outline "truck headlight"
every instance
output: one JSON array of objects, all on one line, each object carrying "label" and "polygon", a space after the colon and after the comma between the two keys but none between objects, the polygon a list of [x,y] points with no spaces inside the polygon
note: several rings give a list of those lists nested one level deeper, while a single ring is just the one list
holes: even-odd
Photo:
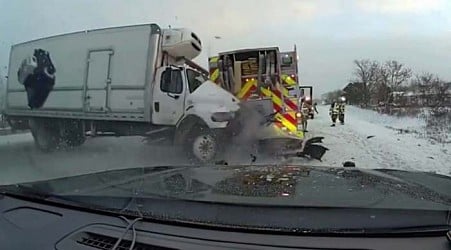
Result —
[{"label": "truck headlight", "polygon": [[212,121],[217,122],[223,122],[233,120],[235,117],[235,113],[233,112],[215,112],[217,113],[213,113],[211,117]]}]

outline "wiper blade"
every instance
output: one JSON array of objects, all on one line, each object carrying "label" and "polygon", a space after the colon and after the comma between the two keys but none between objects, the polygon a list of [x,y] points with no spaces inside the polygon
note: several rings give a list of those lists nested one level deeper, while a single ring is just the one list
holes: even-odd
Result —
[{"label": "wiper blade", "polygon": [[417,226],[407,227],[385,228],[367,228],[345,229],[331,229],[327,230],[327,233],[338,234],[343,234],[350,235],[348,234],[359,235],[367,235],[390,236],[398,236],[403,235],[414,236],[437,235],[443,235],[447,233],[451,229],[451,225],[442,224],[444,225],[437,225]]},{"label": "wiper blade", "polygon": [[15,196],[44,201],[56,202],[68,204],[68,203],[73,204],[77,204],[77,202],[66,197],[45,192],[25,185],[19,184],[14,184],[16,185],[12,185],[0,186],[0,194]]},{"label": "wiper blade", "polygon": [[451,230],[451,226],[449,225],[430,225],[428,226],[417,226],[409,227],[397,228],[393,228],[386,231],[388,231],[392,233],[423,233],[438,232],[442,232],[442,231],[446,232],[449,230]]},{"label": "wiper blade", "polygon": [[21,184],[15,184],[13,185],[8,185],[0,186],[0,193],[5,194],[10,194],[15,195],[13,194],[20,195],[29,196],[35,198],[40,198],[45,199],[51,196],[51,194],[46,193]]}]

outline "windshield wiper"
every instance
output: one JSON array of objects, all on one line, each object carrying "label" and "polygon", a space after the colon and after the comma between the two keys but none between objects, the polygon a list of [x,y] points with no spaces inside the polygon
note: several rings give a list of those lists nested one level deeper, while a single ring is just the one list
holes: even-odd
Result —
[{"label": "windshield wiper", "polygon": [[451,230],[451,225],[429,225],[425,226],[417,226],[393,228],[373,228],[351,229],[335,229],[327,230],[328,233],[350,235],[348,234],[359,235],[366,235],[389,236],[399,236],[403,235],[410,236],[422,236],[443,235],[447,233],[447,232]]},{"label": "windshield wiper", "polygon": [[62,203],[69,205],[80,205],[80,203],[67,197],[53,194],[49,192],[47,192],[21,184],[16,184],[14,185],[10,185],[0,186],[0,194],[19,197],[25,198],[42,201],[46,201]]}]

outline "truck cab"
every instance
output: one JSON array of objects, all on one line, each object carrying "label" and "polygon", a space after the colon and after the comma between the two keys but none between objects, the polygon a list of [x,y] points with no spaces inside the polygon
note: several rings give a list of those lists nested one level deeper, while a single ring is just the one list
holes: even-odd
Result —
[{"label": "truck cab", "polygon": [[185,150],[197,160],[205,161],[209,161],[213,159],[219,149],[218,143],[230,121],[234,119],[235,112],[239,110],[239,100],[226,91],[222,89],[208,79],[208,76],[195,68],[185,65],[180,66],[170,65],[159,68],[156,73],[155,83],[153,87],[153,101],[152,124],[175,128],[174,139],[174,144],[186,145]]},{"label": "truck cab", "polygon": [[239,109],[238,103],[238,99],[212,82],[208,77],[208,72],[191,60],[200,54],[201,50],[201,43],[196,34],[186,29],[171,29],[163,31],[162,54],[163,65],[156,70],[155,82],[152,84],[153,90],[152,94],[153,102],[152,124],[178,126],[187,116],[195,116],[211,128],[215,129],[227,127],[227,122],[220,119],[212,119],[213,114],[219,112],[229,112],[233,113]]},{"label": "truck cab", "polygon": [[239,101],[229,93],[220,88],[208,79],[208,76],[193,68],[186,66],[172,66],[162,67],[157,70],[157,75],[155,84],[153,90],[153,97],[154,101],[152,121],[152,124],[177,126],[188,116],[196,116],[204,122],[209,127],[214,129],[227,127],[227,121],[219,119],[218,117],[214,118],[215,113],[233,113],[239,109],[238,105]]}]

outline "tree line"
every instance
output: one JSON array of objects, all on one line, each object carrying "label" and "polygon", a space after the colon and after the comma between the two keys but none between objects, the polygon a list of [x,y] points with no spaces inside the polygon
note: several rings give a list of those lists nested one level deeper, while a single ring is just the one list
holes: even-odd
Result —
[{"label": "tree line", "polygon": [[396,92],[402,94],[402,92],[411,92],[424,99],[427,105],[432,106],[441,106],[445,105],[448,97],[451,84],[444,81],[437,75],[427,72],[416,74],[407,66],[395,60],[390,60],[382,63],[376,60],[362,59],[353,61],[354,67],[353,76],[350,82],[343,89],[332,91],[323,95],[323,99],[334,100],[343,95],[347,98],[348,102],[352,104],[364,106],[392,103]]}]

